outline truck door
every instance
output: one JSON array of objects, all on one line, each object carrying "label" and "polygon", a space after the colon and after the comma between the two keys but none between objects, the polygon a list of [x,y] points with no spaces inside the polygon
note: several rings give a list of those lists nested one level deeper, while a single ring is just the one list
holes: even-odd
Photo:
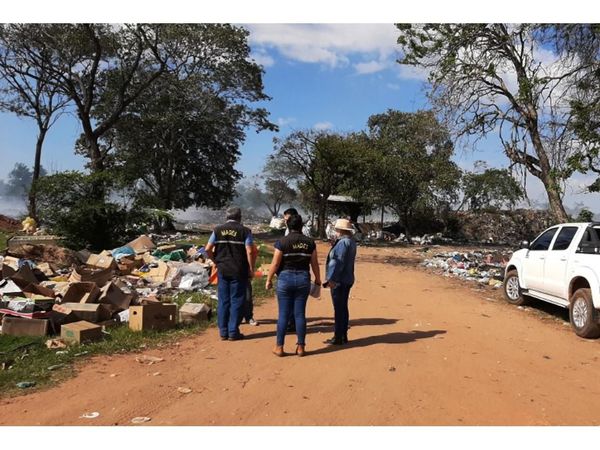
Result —
[{"label": "truck door", "polygon": [[563,226],[560,230],[551,248],[547,253],[544,266],[544,288],[543,292],[562,298],[567,298],[568,287],[566,282],[567,268],[569,261],[569,256],[574,256],[574,248],[577,244],[574,238],[578,230],[578,227],[570,226]]},{"label": "truck door", "polygon": [[543,292],[544,286],[544,265],[550,246],[559,227],[555,227],[545,231],[532,243],[523,261],[523,277],[524,285],[529,289]]}]

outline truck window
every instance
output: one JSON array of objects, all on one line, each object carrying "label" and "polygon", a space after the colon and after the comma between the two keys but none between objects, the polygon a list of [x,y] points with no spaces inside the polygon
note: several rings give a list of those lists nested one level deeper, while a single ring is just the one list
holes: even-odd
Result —
[{"label": "truck window", "polygon": [[531,244],[530,250],[535,251],[539,251],[548,250],[551,242],[558,228],[553,228],[546,231]]},{"label": "truck window", "polygon": [[569,246],[578,229],[577,227],[562,227],[554,243],[552,250],[566,250]]}]

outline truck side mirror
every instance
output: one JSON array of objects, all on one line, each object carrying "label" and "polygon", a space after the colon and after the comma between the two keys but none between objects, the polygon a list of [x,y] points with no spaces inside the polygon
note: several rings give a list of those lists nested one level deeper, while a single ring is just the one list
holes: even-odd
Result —
[{"label": "truck side mirror", "polygon": [[530,245],[529,241],[523,240],[525,241],[521,241],[520,246],[519,248],[522,249],[526,248],[527,249],[528,249]]}]

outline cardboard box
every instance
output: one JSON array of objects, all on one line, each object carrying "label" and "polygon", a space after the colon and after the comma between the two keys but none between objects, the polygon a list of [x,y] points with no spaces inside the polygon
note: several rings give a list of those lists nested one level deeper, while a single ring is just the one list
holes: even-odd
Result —
[{"label": "cardboard box", "polygon": [[[62,325],[80,321],[81,319],[76,316],[70,309],[68,313],[61,312],[57,310],[53,307],[53,311],[50,311],[49,320],[51,329],[53,334],[60,334],[61,328]],[[56,305],[60,310],[60,305]]]},{"label": "cardboard box", "polygon": [[55,292],[51,289],[38,284],[29,284],[22,289],[26,297],[31,298],[38,298],[55,299]]},{"label": "cardboard box", "polygon": [[25,264],[13,275],[12,280],[17,279],[27,281],[29,285],[29,283],[37,284],[39,281],[35,275],[33,271],[28,264]]},{"label": "cardboard box", "polygon": [[4,316],[2,323],[2,335],[23,336],[45,336],[48,331],[49,321],[45,319],[30,319],[8,316]]},{"label": "cardboard box", "polygon": [[179,322],[186,324],[209,320],[211,309],[209,306],[203,303],[185,303],[179,310]]},{"label": "cardboard box", "polygon": [[156,247],[153,241],[149,237],[145,235],[141,235],[136,239],[125,245],[130,247],[138,254],[145,253],[152,250]]},{"label": "cardboard box", "polygon": [[158,267],[150,269],[150,270],[145,276],[146,279],[148,279],[154,283],[160,283],[165,282],[168,276],[169,270],[169,266],[165,263],[161,261],[158,261]]},{"label": "cardboard box", "polygon": [[4,279],[8,278],[12,276],[16,273],[16,270],[6,264],[2,264],[0,267],[0,279]]},{"label": "cardboard box", "polygon": [[110,319],[113,312],[109,305],[98,304],[70,303],[64,303],[60,305],[54,305],[53,310],[66,314],[72,313],[80,320],[85,320],[91,322],[98,322]]},{"label": "cardboard box", "polygon": [[52,264],[43,262],[45,263],[41,263],[37,264],[37,269],[41,272],[47,277],[51,277],[55,275],[56,271],[56,269]]},{"label": "cardboard box", "polygon": [[129,328],[136,331],[148,330],[152,329],[157,330],[162,330],[175,327],[177,316],[177,304],[150,304],[152,305],[136,306],[131,306],[129,309]]},{"label": "cardboard box", "polygon": [[67,324],[61,326],[61,339],[69,343],[80,343],[98,340],[102,339],[102,327],[86,321],[80,321]]},{"label": "cardboard box", "polygon": [[112,269],[101,269],[87,266],[83,266],[73,270],[69,278],[69,281],[74,282],[95,282],[98,286],[102,286],[112,279]]},{"label": "cardboard box", "polygon": [[8,279],[3,279],[5,280],[0,280],[0,296],[23,296],[22,290],[17,283],[12,280]]},{"label": "cardboard box", "polygon": [[86,265],[99,268],[106,269],[116,269],[117,265],[116,261],[110,256],[103,255],[91,254],[86,261]]},{"label": "cardboard box", "polygon": [[142,258],[122,257],[118,263],[118,267],[120,275],[129,275],[132,271],[141,267],[144,263]]},{"label": "cardboard box", "polygon": [[70,284],[63,297],[63,303],[96,303],[97,300],[100,294],[100,290],[96,284],[92,282],[80,282]]},{"label": "cardboard box", "polygon": [[128,309],[133,298],[135,294],[128,294],[124,292],[114,283],[110,282],[103,287],[100,291],[100,295],[98,301],[100,303],[114,305],[117,309],[122,310]]}]

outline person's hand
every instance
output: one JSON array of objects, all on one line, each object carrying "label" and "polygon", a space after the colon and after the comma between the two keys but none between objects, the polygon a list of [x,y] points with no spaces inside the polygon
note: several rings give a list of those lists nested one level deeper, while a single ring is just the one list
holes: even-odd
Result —
[{"label": "person's hand", "polygon": [[314,284],[317,285],[321,286],[322,284],[322,283],[320,279],[315,279]]},{"label": "person's hand", "polygon": [[267,280],[265,286],[266,289],[269,290],[273,287],[273,284],[271,280]]},{"label": "person's hand", "polygon": [[251,280],[253,279],[255,274],[253,273],[255,272],[249,271],[248,275],[248,279]]},{"label": "person's hand", "polygon": [[337,285],[338,284],[331,280],[328,280],[327,283],[329,288],[334,289]]}]

